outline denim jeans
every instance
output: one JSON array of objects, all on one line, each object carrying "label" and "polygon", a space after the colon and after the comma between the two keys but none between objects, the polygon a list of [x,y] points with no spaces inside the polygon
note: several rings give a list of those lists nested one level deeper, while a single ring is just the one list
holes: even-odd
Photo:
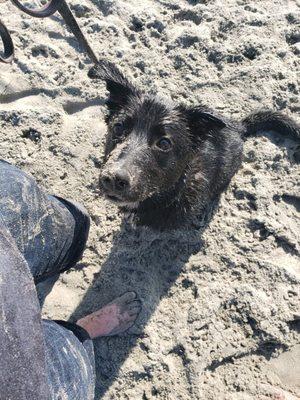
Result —
[{"label": "denim jeans", "polygon": [[0,373],[0,400],[7,400],[78,400],[90,400],[94,399],[95,372],[93,344],[86,331],[77,325],[61,321],[42,320],[40,308],[36,293],[35,284],[74,266],[82,255],[88,235],[89,227],[89,218],[85,210],[74,202],[47,195],[36,183],[34,179],[10,164],[0,160],[0,355],[1,362]]}]

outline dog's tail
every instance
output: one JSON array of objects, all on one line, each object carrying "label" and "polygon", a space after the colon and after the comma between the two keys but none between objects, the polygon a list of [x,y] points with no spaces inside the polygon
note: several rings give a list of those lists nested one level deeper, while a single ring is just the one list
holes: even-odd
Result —
[{"label": "dog's tail", "polygon": [[279,133],[283,135],[288,138],[292,139],[300,143],[300,125],[292,119],[284,115],[279,112],[268,110],[259,110],[261,111],[254,112],[242,120],[242,124],[245,126],[245,130],[244,137],[248,137],[255,134],[259,131],[267,131],[271,130]]}]

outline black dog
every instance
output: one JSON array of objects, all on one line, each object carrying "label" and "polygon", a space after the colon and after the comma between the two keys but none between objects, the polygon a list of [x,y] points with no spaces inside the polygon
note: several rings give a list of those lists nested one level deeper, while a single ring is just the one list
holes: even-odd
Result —
[{"label": "black dog", "polygon": [[108,127],[104,166],[100,178],[100,184],[107,198],[119,205],[122,209],[134,212],[137,223],[158,228],[170,228],[178,226],[188,214],[196,208],[201,211],[226,189],[231,179],[240,167],[243,150],[243,138],[260,130],[275,130],[300,141],[300,127],[290,119],[276,112],[264,111],[252,114],[240,123],[230,122],[204,107],[187,108],[158,97],[145,94],[138,89],[112,64],[106,61],[102,61],[90,70],[89,77],[105,80],[110,95],[107,104],[109,112],[106,120]]}]

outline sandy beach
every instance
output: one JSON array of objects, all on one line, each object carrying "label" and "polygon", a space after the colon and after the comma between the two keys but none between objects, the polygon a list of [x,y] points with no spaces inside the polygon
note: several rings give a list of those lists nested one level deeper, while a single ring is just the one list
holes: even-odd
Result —
[{"label": "sandy beach", "polygon": [[[300,169],[295,160],[300,145],[273,132],[263,132],[246,141],[243,165],[222,197],[214,214],[208,219],[197,217],[191,229],[160,233],[131,225],[114,206],[99,195],[98,178],[101,167],[106,130],[104,121],[106,92],[104,84],[89,79],[87,75],[91,63],[63,22],[59,14],[43,19],[30,18],[7,1],[1,3],[0,18],[11,32],[15,46],[15,60],[13,65],[0,65],[0,119],[1,157],[31,173],[48,192],[83,203],[91,216],[91,233],[83,259],[75,268],[61,276],[46,299],[43,309],[44,318],[75,320],[96,309],[128,290],[135,290],[143,302],[143,310],[135,326],[124,336],[95,340],[97,375],[96,400],[239,400],[300,399],[300,187]],[[254,110],[263,107],[280,110],[300,122],[300,0],[125,0],[69,0],[69,4],[96,54],[115,63],[141,88],[162,94],[185,104],[205,104],[227,117],[239,120]]]}]

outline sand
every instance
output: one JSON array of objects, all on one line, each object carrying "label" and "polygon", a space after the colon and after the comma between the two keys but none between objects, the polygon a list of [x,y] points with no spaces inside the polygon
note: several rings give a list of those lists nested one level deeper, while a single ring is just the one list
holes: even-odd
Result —
[{"label": "sand", "polygon": [[[143,303],[143,310],[135,326],[125,336],[96,340],[97,386],[95,399],[248,400],[277,398],[295,399],[300,396],[300,383],[295,364],[299,366],[300,320],[299,294],[300,272],[299,165],[293,162],[297,145],[272,132],[266,132],[247,140],[243,165],[219,203],[217,211],[208,222],[199,218],[189,230],[159,234],[144,228],[135,228],[119,214],[117,208],[99,196],[97,182],[102,160],[105,135],[104,117],[106,92],[103,84],[88,79],[87,73],[90,63],[57,14],[44,20],[34,19],[23,14],[8,2],[1,2],[0,17],[11,31],[16,49],[16,59],[13,65],[0,65],[0,120],[1,156],[29,172],[51,193],[75,199],[85,205],[92,218],[91,234],[84,257],[77,267],[62,275],[47,298],[43,310],[45,318],[62,318],[74,320],[94,310],[127,290],[136,290]],[[299,80],[300,70],[300,2],[296,0],[247,0],[211,1],[181,0],[71,0],[70,4],[97,54],[117,63],[140,87],[169,96],[186,104],[204,103],[226,116],[239,119],[263,105],[283,111],[300,122]]]}]

